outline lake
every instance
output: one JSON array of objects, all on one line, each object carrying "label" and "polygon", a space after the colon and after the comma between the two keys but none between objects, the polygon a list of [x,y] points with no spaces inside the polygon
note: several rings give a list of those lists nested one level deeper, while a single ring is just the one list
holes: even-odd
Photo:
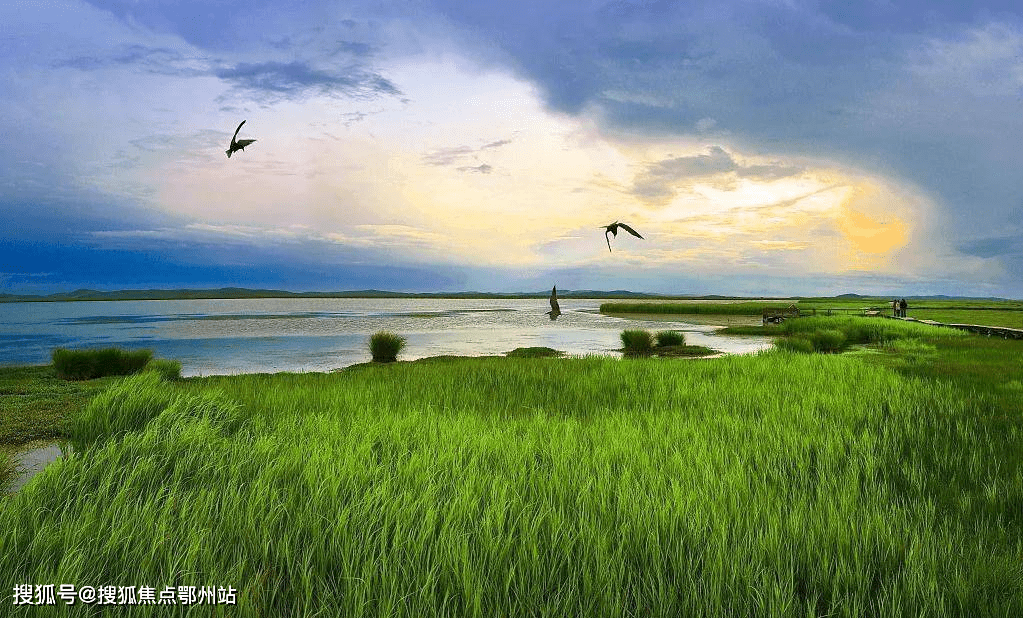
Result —
[{"label": "lake", "polygon": [[[751,353],[772,347],[770,338],[717,335],[718,325],[685,322],[661,316],[647,320],[600,315],[598,299],[559,299],[563,314],[554,322],[544,313],[550,309],[546,299],[255,299],[0,303],[0,364],[48,364],[53,348],[149,348],[156,357],[181,360],[183,376],[291,371],[327,371],[370,360],[368,337],[383,329],[405,336],[409,343],[399,359],[407,360],[438,355],[499,355],[519,347],[546,346],[574,355],[596,354],[620,356],[620,332],[627,328],[684,330],[688,344],[705,346],[730,354]],[[759,317],[752,317],[748,323],[760,324]]]}]

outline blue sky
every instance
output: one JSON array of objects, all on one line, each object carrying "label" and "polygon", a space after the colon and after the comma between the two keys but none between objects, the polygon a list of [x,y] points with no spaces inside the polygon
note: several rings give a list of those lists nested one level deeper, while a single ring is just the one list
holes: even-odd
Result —
[{"label": "blue sky", "polygon": [[[35,2],[17,0],[0,5],[0,145],[0,216],[0,292],[42,293],[80,288],[248,286],[304,290],[385,289],[410,291],[608,289],[704,294],[949,294],[1023,297],[1023,179],[1018,148],[1023,139],[1023,19],[1017,3],[847,2],[488,1],[303,2],[293,9],[268,1],[107,0]],[[646,239],[620,234],[609,253],[600,227],[617,219],[632,224]],[[258,141],[229,159],[223,153],[241,119],[241,137]]]}]

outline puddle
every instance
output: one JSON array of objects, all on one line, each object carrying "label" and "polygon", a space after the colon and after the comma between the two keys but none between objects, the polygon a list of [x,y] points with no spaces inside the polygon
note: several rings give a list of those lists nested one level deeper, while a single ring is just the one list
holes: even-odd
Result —
[{"label": "puddle", "polygon": [[13,454],[17,468],[17,474],[8,488],[9,492],[14,493],[18,491],[37,475],[44,470],[47,465],[63,456],[63,452],[57,443],[43,443],[38,446],[17,452]]}]

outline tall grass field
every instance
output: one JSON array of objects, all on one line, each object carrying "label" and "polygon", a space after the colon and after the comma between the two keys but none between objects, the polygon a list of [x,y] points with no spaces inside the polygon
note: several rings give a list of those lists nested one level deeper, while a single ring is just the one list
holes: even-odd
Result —
[{"label": "tall grass field", "polygon": [[[859,356],[774,352],[710,360],[482,358],[449,363],[368,364],[331,374],[245,375],[168,381],[148,372],[122,379],[91,403],[73,425],[74,455],[57,461],[19,493],[0,501],[0,569],[8,582],[1,602],[12,615],[39,615],[40,609],[12,605],[12,587],[18,583],[141,586],[234,586],[238,606],[123,606],[108,608],[117,616],[713,616],[1018,616],[1023,614],[1023,438],[1019,424],[993,420],[967,392],[946,381],[910,377]],[[55,616],[92,616],[99,608],[80,604],[52,608]]]}]

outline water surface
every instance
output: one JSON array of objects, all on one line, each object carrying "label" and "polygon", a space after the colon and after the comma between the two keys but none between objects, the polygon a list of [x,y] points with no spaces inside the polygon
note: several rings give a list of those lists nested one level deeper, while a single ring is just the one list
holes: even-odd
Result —
[{"label": "water surface", "polygon": [[574,355],[598,354],[619,356],[619,333],[626,328],[673,329],[684,331],[689,344],[706,346],[725,353],[750,353],[771,347],[770,338],[717,335],[720,325],[692,323],[665,316],[638,319],[600,315],[598,311],[602,299],[560,299],[563,315],[553,322],[544,314],[550,307],[544,299],[229,299],[221,300],[179,300],[0,303],[0,364],[46,364],[55,347],[80,348],[113,347],[153,350],[155,356],[180,360],[184,376],[289,371],[326,371],[370,360],[367,340],[372,333],[385,329],[407,337],[408,345],[399,358],[406,360],[438,355],[500,355],[518,347],[547,346]]}]

